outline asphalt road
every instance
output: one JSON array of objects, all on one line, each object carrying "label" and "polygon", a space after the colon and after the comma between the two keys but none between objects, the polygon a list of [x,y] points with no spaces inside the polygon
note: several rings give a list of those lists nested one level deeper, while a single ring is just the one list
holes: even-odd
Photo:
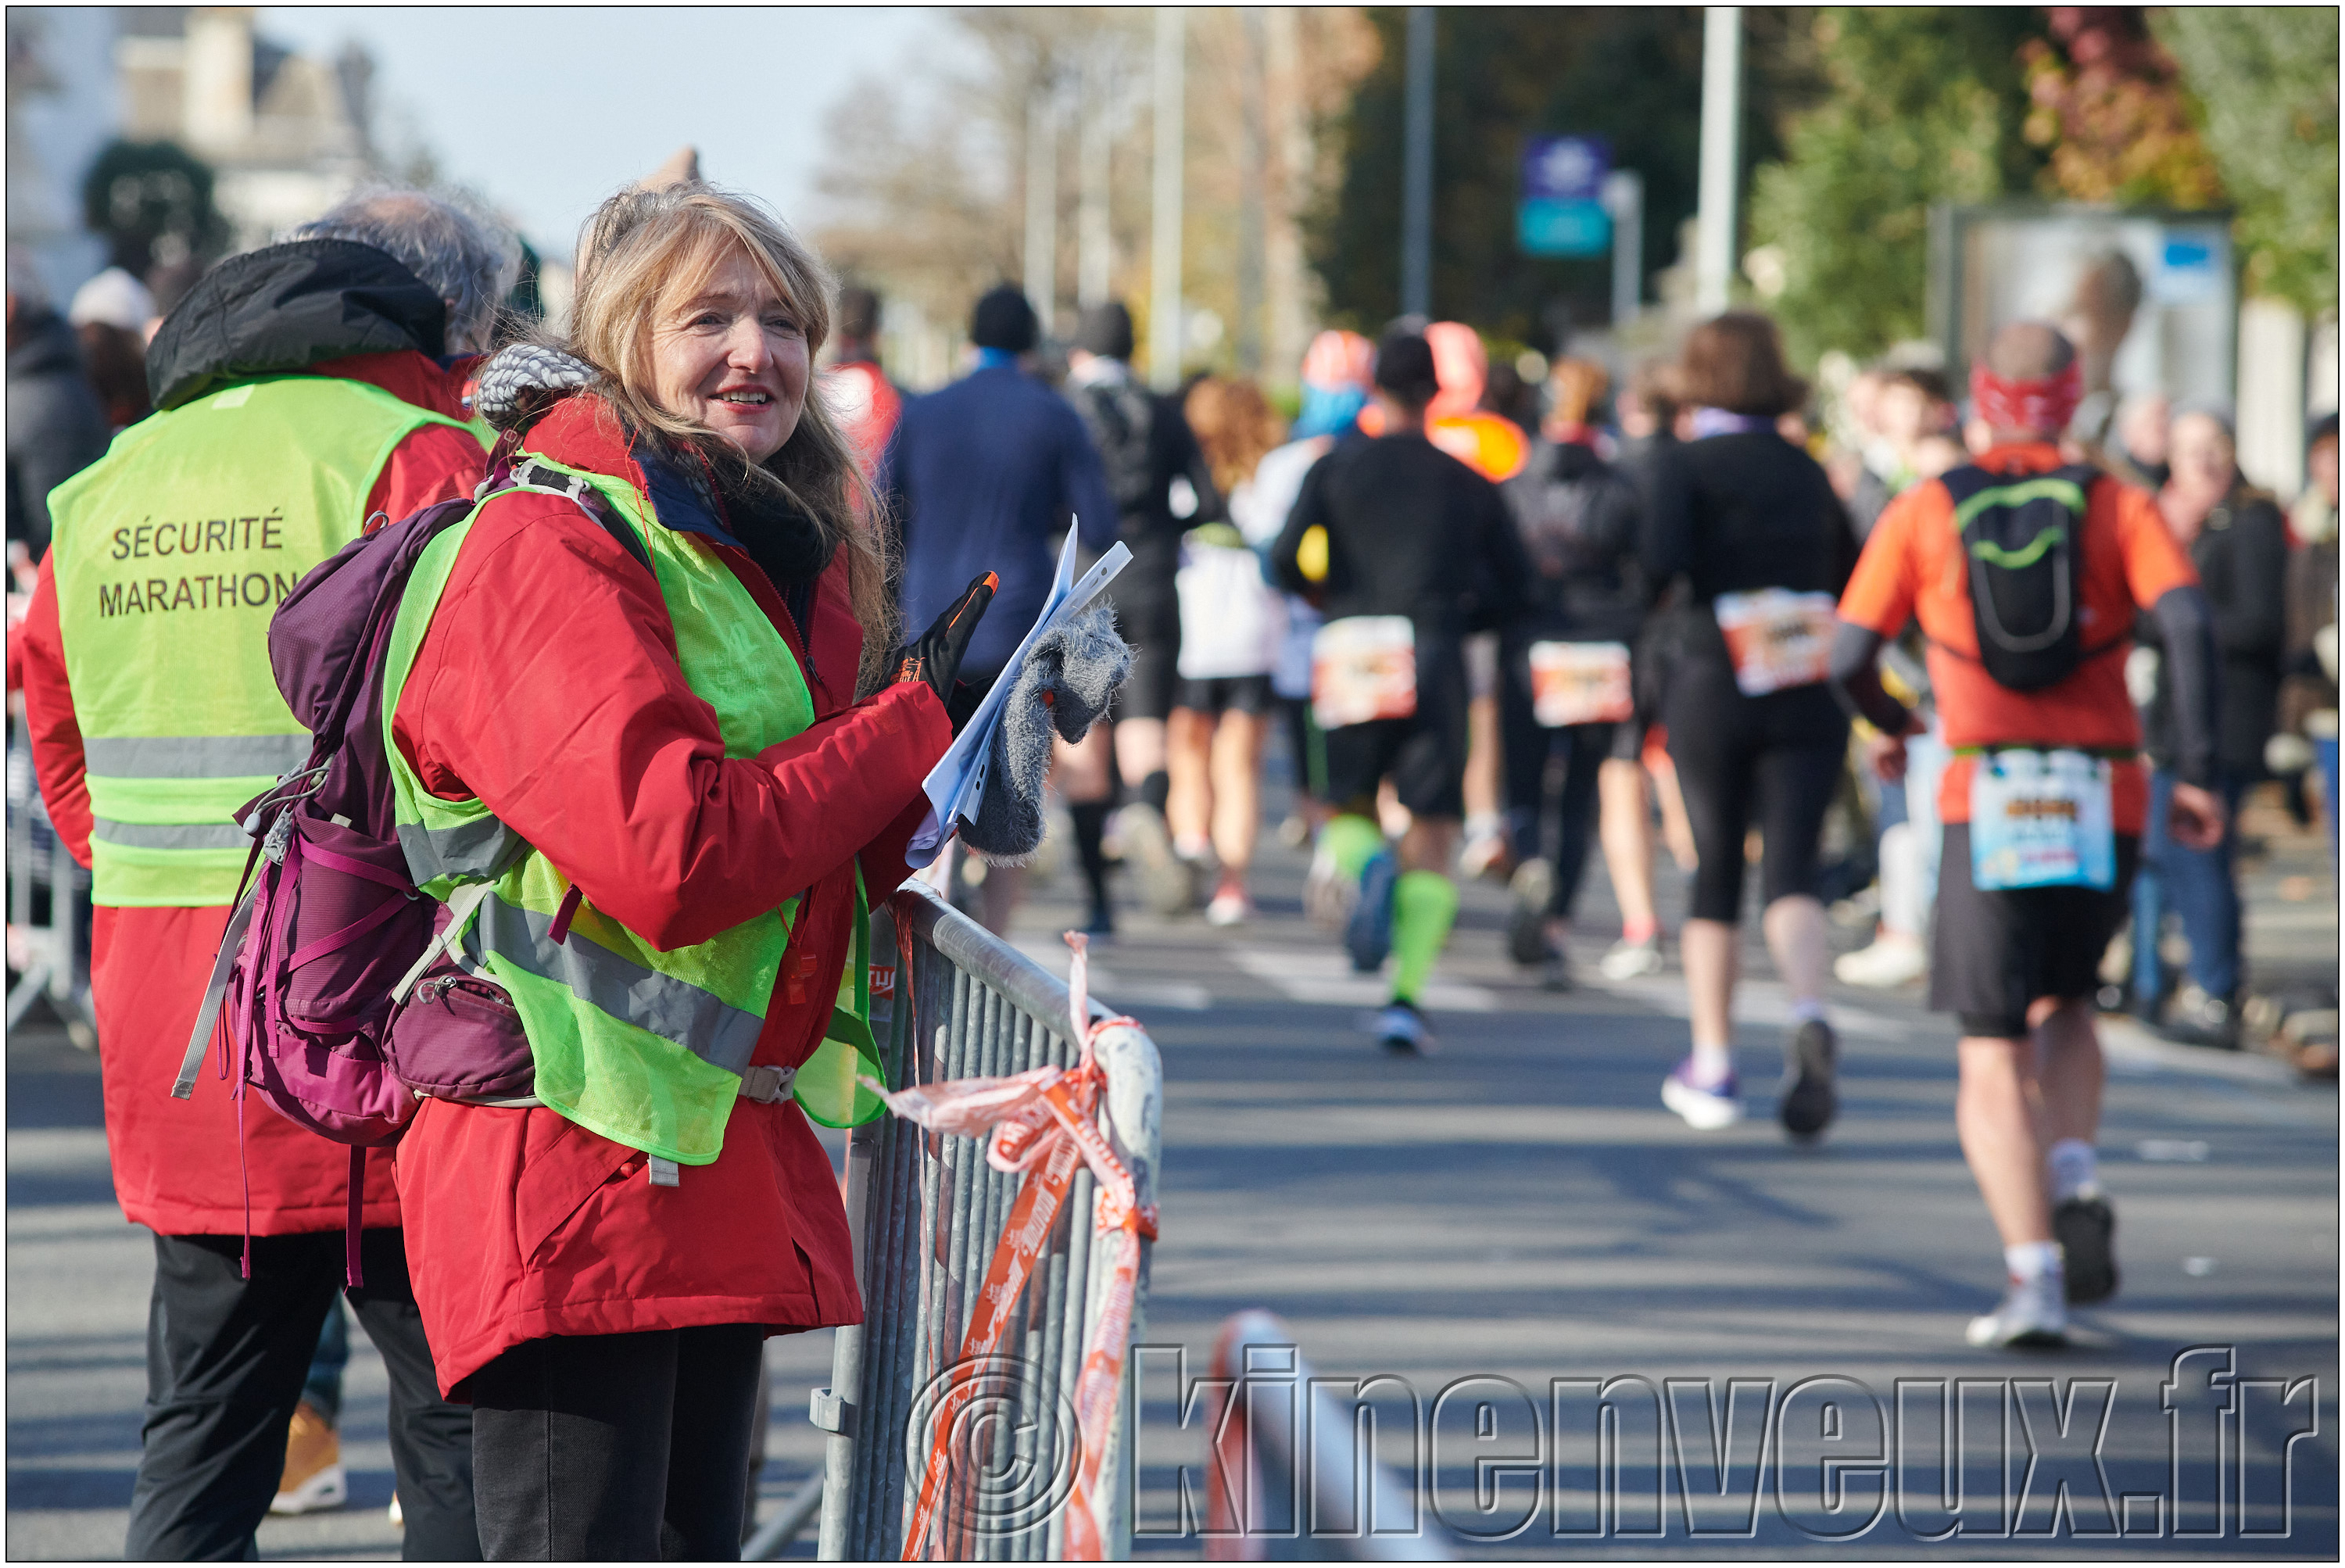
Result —
[{"label": "asphalt road", "polygon": [[[1548,995],[1504,962],[1497,890],[1469,887],[1458,935],[1428,1002],[1446,1049],[1428,1060],[1386,1059],[1356,1028],[1377,995],[1299,915],[1300,857],[1271,847],[1258,876],[1264,918],[1238,932],[1132,916],[1094,967],[1094,991],[1146,1022],[1165,1059],[1163,1219],[1141,1357],[1140,1553],[1198,1556],[1177,1504],[1205,1491],[1202,1400],[1181,1425],[1183,1378],[1203,1378],[1223,1320],[1249,1307],[1277,1312],[1319,1375],[1385,1379],[1373,1402],[1420,1422],[1380,1422],[1379,1451],[1431,1474],[1424,1517],[1471,1554],[2337,1555],[2338,1098],[2261,1057],[2178,1048],[2113,1024],[2103,1172],[2119,1212],[2120,1295],[2078,1313],[2072,1349],[2024,1355],[1966,1349],[1961,1329],[1998,1294],[1998,1250],[1954,1141],[1952,1030],[1908,993],[1836,993],[1845,1061],[1841,1118],[1819,1146],[1793,1147],[1771,1121],[1782,1001],[1753,946],[1737,1041],[1751,1118],[1725,1133],[1695,1134],[1659,1105],[1658,1085],[1685,1041],[1678,976]],[[30,1026],[7,1042],[7,1554],[14,1559],[117,1555],[137,1451],[149,1247],[111,1204],[94,1060]],[[265,1557],[395,1556],[381,1364],[355,1335],[344,1433],[354,1501],[342,1513],[264,1525]],[[2335,890],[2315,845],[2286,841],[2251,878],[2250,958],[2259,971],[2336,972]],[[764,1489],[768,1514],[817,1464],[820,1437],[802,1419],[806,1389],[828,1380],[827,1335],[771,1343],[775,1415]],[[1611,1514],[1592,1513],[1597,1398],[1609,1394],[1621,1440]],[[1072,907],[1065,876],[1030,905],[1017,939],[1048,962]],[[1599,930],[1609,899],[1596,870],[1582,918]],[[1273,1494],[1254,1518],[1274,1529],[1291,1518]]]}]

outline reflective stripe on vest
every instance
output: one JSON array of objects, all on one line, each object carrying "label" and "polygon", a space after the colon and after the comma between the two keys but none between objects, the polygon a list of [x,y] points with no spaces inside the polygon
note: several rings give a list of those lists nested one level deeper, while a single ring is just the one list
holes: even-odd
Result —
[{"label": "reflective stripe on vest", "polygon": [[[573,884],[475,799],[443,800],[421,787],[393,731],[401,695],[479,510],[434,539],[416,562],[387,651],[382,716],[400,838],[419,886],[443,901],[461,882],[495,880],[462,944],[464,961],[509,992],[531,1044],[540,1102],[604,1137],[683,1165],[713,1162],[769,1007],[799,901],[796,899],[695,945],[665,952],[582,900],[562,942],[553,941],[553,924]],[[779,632],[729,568],[695,537],[659,526],[647,503],[630,485],[536,458],[558,479],[582,478],[607,501],[646,549],[674,629],[679,664],[689,685],[715,710],[728,758],[749,758],[801,732],[813,721],[812,702],[797,664]],[[545,484],[513,487],[563,495]]]},{"label": "reflective stripe on vest", "polygon": [[531,849],[525,840],[492,816],[485,816],[435,828],[401,820],[395,830],[412,877],[420,886],[430,887],[497,879]]},{"label": "reflective stripe on vest", "polygon": [[736,1075],[746,1071],[765,1020],[681,979],[641,965],[572,931],[558,943],[551,936],[553,917],[492,895],[486,898],[464,941],[466,954],[479,963],[492,952],[542,979],[556,982],[604,1013],[682,1046],[694,1055]]},{"label": "reflective stripe on vest", "polygon": [[371,487],[400,442],[424,424],[462,425],[359,382],[292,374],[239,382],[125,430],[104,458],[52,492],[54,575],[66,672],[82,735],[92,814],[93,897],[99,905],[202,907],[230,902],[252,844],[233,821],[235,810],[307,759],[310,742],[278,692],[265,642],[273,608],[307,573],[360,533]]}]

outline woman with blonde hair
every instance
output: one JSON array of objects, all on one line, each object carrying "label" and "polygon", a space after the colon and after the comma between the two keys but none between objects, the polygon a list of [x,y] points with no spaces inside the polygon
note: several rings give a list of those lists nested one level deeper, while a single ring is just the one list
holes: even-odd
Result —
[{"label": "woman with blonde hair", "polygon": [[519,1030],[534,1074],[531,1094],[490,1104],[422,1101],[396,1162],[415,1290],[444,1390],[472,1403],[480,1543],[489,1559],[736,1557],[763,1339],[861,1318],[838,1187],[807,1115],[851,1121],[864,908],[904,877],[903,846],[922,815],[919,782],[950,739],[943,697],[983,595],[973,590],[953,631],[892,652],[884,562],[851,448],[807,383],[829,323],[822,267],[763,207],[695,182],[613,197],[584,231],[568,345],[508,349],[483,372],[480,405],[501,430],[491,498],[423,552],[395,627],[383,698],[401,840],[423,890],[448,901],[461,942],[408,1005],[448,1010],[444,1027]]},{"label": "woman with blonde hair", "polygon": [[1218,881],[1204,914],[1217,927],[1240,923],[1253,913],[1246,880],[1259,832],[1261,763],[1273,706],[1271,675],[1286,626],[1283,601],[1265,577],[1244,528],[1255,467],[1284,440],[1283,423],[1254,382],[1209,376],[1190,389],[1183,410],[1233,521],[1203,524],[1186,533],[1176,582],[1183,630],[1173,709],[1168,728],[1168,820],[1177,856],[1193,868],[1218,860]]}]

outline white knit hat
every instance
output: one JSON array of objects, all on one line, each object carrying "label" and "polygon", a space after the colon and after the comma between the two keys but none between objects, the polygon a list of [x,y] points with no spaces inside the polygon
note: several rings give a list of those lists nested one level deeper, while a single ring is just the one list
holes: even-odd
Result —
[{"label": "white knit hat", "polygon": [[76,327],[95,322],[141,333],[157,314],[152,294],[137,279],[120,267],[109,267],[83,284],[74,296],[68,311],[68,321]]}]

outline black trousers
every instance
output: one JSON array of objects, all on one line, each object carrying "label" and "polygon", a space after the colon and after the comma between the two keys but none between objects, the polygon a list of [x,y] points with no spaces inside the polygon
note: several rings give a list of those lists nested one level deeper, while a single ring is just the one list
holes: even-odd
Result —
[{"label": "black trousers", "polygon": [[1763,837],[1762,891],[1765,904],[1791,895],[1813,895],[1822,829],[1844,764],[1848,721],[1826,687],[1820,683],[1750,697],[1737,690],[1731,667],[1721,661],[1683,660],[1674,670],[1664,707],[1669,751],[1676,768],[1699,858],[1689,917],[1734,924],[1741,916],[1747,829],[1756,820]]},{"label": "black trousers", "polygon": [[[156,1236],[157,1268],[147,1333],[148,1396],[125,1553],[133,1560],[255,1560],[256,1535],[282,1476],[289,1428],[331,1300],[344,1286],[345,1237],[337,1231],[253,1238],[251,1279],[239,1277],[243,1238],[233,1236]],[[364,1285],[346,1293],[359,1321],[381,1355],[390,1379],[389,1434],[405,1528],[404,1558],[429,1561],[479,1560],[480,1545],[472,1506],[471,1414],[439,1398],[432,1363],[411,1287],[401,1232],[379,1228],[361,1235]]]},{"label": "black trousers", "polygon": [[617,1335],[554,1337],[519,1344],[465,1380],[473,1405],[473,1462],[483,1553],[491,1561],[738,1560],[764,1334],[760,1325],[723,1325]]},{"label": "black trousers", "polygon": [[[1597,833],[1599,769],[1614,751],[1616,724],[1599,723],[1549,728],[1537,723],[1525,646],[1512,641],[1503,645],[1500,708],[1502,772],[1507,817],[1518,858],[1548,858],[1554,871],[1548,916],[1569,919]],[[1549,791],[1548,779],[1550,762],[1559,758],[1564,768],[1559,791]],[[1551,815],[1555,825],[1551,843],[1547,826]]]}]

